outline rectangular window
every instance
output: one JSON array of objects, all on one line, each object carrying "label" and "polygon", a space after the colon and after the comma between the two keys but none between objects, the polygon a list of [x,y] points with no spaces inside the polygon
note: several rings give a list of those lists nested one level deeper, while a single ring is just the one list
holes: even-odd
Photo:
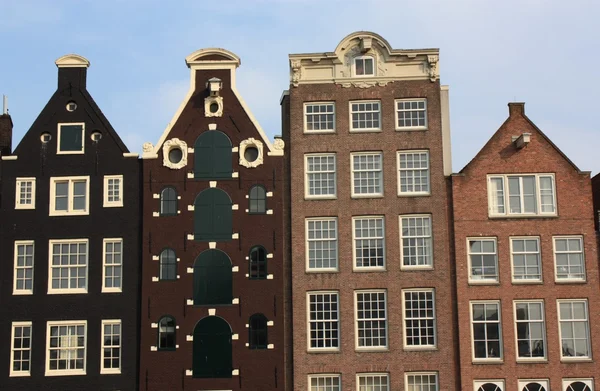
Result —
[{"label": "rectangular window", "polygon": [[14,250],[14,271],[13,294],[18,295],[26,295],[33,294],[34,253],[34,241],[15,241]]},{"label": "rectangular window", "polygon": [[352,196],[383,196],[383,182],[382,159],[382,153],[352,153]]},{"label": "rectangular window", "polygon": [[396,130],[412,130],[427,129],[427,108],[425,99],[410,99],[408,100],[396,100]]},{"label": "rectangular window", "polygon": [[365,373],[363,374],[357,374],[357,391],[389,391],[389,375],[385,373]]},{"label": "rectangular window", "polygon": [[[556,215],[556,198],[554,174],[531,174],[529,175],[492,175],[488,176],[488,192],[489,212],[490,216],[500,216],[547,215],[552,216]],[[508,188],[508,194],[505,192]]]},{"label": "rectangular window", "polygon": [[36,178],[17,178],[16,181],[15,208],[16,209],[35,209]]},{"label": "rectangular window", "polygon": [[369,56],[361,56],[354,59],[354,70],[355,76],[375,76],[374,62],[374,58]]},{"label": "rectangular window", "polygon": [[542,281],[542,274],[539,242],[539,238],[511,238],[510,241],[512,262],[513,282],[537,282]]},{"label": "rectangular window", "polygon": [[403,292],[404,326],[404,346],[407,348],[435,348],[436,344],[436,330],[435,301],[433,289],[420,289],[418,290],[407,290]]},{"label": "rectangular window", "polygon": [[379,101],[361,101],[359,102],[350,102],[351,127],[350,131],[381,131],[381,110]]},{"label": "rectangular window", "polygon": [[123,175],[112,175],[110,176],[104,176],[104,198],[103,207],[123,207]]},{"label": "rectangular window", "polygon": [[32,340],[32,322],[12,322],[11,348],[10,365],[9,376],[13,377],[22,376],[30,376]]},{"label": "rectangular window", "polygon": [[587,300],[558,300],[558,307],[560,328],[561,348],[561,359],[591,359],[589,321],[587,304]]},{"label": "rectangular window", "polygon": [[305,133],[331,133],[335,132],[335,106],[333,102],[325,102],[321,103],[304,103],[305,127]]},{"label": "rectangular window", "polygon": [[103,256],[103,283],[102,292],[122,292],[123,241],[120,237],[116,239],[104,239],[103,243],[104,247]]},{"label": "rectangular window", "polygon": [[83,176],[81,177],[52,177],[50,180],[50,216],[71,215],[85,215],[89,214],[89,176]]},{"label": "rectangular window", "polygon": [[309,391],[341,391],[341,382],[340,375],[334,374],[323,375],[309,375]]},{"label": "rectangular window", "polygon": [[501,319],[500,317],[500,302],[472,302],[471,307],[473,355],[474,360],[502,360],[502,355]]},{"label": "rectangular window", "polygon": [[386,291],[355,291],[356,309],[356,328],[357,334],[356,348],[360,350],[367,350],[387,348],[387,318]]},{"label": "rectangular window", "polygon": [[84,154],[84,143],[85,139],[84,134],[84,123],[72,123],[68,124],[58,124],[58,133],[57,154]]},{"label": "rectangular window", "polygon": [[400,216],[400,240],[401,246],[402,268],[431,268],[433,264],[432,247],[431,216],[407,215],[405,216]]},{"label": "rectangular window", "polygon": [[384,221],[384,217],[353,217],[354,243],[354,265],[355,269],[363,270],[365,269],[370,270],[374,269],[383,270],[385,267],[385,242]]},{"label": "rectangular window", "polygon": [[405,376],[405,391],[438,391],[438,384],[437,373],[414,373],[408,372]]},{"label": "rectangular window", "polygon": [[312,218],[306,220],[307,254],[307,270],[312,271],[336,271],[338,267],[338,252],[337,229],[337,218]]},{"label": "rectangular window", "polygon": [[88,254],[88,239],[77,239],[73,240],[49,240],[50,265],[48,294],[58,294],[65,293],[69,294],[76,293],[87,293],[87,276]]},{"label": "rectangular window", "polygon": [[47,335],[46,376],[77,375],[84,375],[86,372],[86,332],[87,322],[83,320],[79,321],[59,321],[47,323]]},{"label": "rectangular window", "polygon": [[309,337],[309,349],[314,350],[339,350],[339,294],[336,292],[316,292],[314,293],[308,293]]},{"label": "rectangular window", "polygon": [[494,283],[499,281],[496,238],[468,238],[469,277],[470,283]]},{"label": "rectangular window", "polygon": [[306,162],[305,169],[306,174],[305,181],[305,198],[336,198],[336,158],[335,154],[320,154],[318,155],[305,155]]},{"label": "rectangular window", "polygon": [[101,374],[116,373],[121,373],[121,320],[102,320],[102,341],[101,364]]},{"label": "rectangular window", "polygon": [[579,236],[575,236],[571,237],[553,237],[554,247],[554,253],[556,272],[556,280],[568,282],[571,281],[585,281],[586,277],[585,268],[585,260],[583,250],[583,238]]},{"label": "rectangular window", "polygon": [[544,319],[544,306],[542,301],[533,301],[529,302],[521,301],[515,301],[514,305],[515,313],[517,348],[517,358],[527,360],[531,359],[536,360],[546,360],[545,322]]},{"label": "rectangular window", "polygon": [[399,151],[397,156],[398,170],[399,174],[398,181],[398,195],[403,196],[426,195],[430,194],[429,173],[429,151]]}]

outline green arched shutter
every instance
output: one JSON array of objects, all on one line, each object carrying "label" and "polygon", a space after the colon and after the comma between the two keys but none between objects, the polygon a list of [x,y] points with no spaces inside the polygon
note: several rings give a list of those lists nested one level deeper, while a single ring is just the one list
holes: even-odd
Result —
[{"label": "green arched shutter", "polygon": [[195,161],[194,168],[194,174],[197,179],[232,179],[232,145],[230,140],[223,132],[216,131],[207,131],[201,134],[197,139],[194,145],[194,156]]},{"label": "green arched shutter", "polygon": [[196,259],[194,265],[194,305],[231,305],[233,297],[232,290],[232,264],[228,255],[222,251],[214,249],[203,251]]},{"label": "green arched shutter", "polygon": [[210,316],[202,319],[197,323],[194,329],[193,340],[193,378],[231,378],[233,369],[232,360],[232,346],[231,342],[232,334],[231,328],[225,320],[216,316]]},{"label": "green arched shutter", "polygon": [[232,239],[232,202],[229,196],[224,191],[215,188],[211,188],[201,192],[197,197],[195,201],[194,212],[194,232],[195,240],[202,241],[227,241]]}]

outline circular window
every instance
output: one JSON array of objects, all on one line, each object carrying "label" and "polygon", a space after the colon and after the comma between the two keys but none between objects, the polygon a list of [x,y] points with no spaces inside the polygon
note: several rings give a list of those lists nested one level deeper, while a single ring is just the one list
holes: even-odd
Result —
[{"label": "circular window", "polygon": [[216,113],[219,109],[219,104],[214,102],[210,104],[209,109],[211,113]]},{"label": "circular window", "polygon": [[66,106],[67,111],[72,112],[76,110],[77,108],[77,104],[74,102],[68,102]]},{"label": "circular window", "polygon": [[257,160],[259,152],[257,148],[254,146],[249,146],[245,149],[244,154],[244,156],[245,160],[251,163]]},{"label": "circular window", "polygon": [[179,148],[173,148],[169,150],[169,155],[168,153],[169,161],[174,164],[175,164],[179,163],[182,159],[183,157],[183,153],[181,149]]},{"label": "circular window", "polygon": [[98,131],[94,131],[91,135],[91,139],[96,142],[100,140],[102,138],[102,134],[99,132]]},{"label": "circular window", "polygon": [[42,143],[46,144],[47,143],[51,140],[51,134],[46,132],[41,134],[40,138],[42,142]]}]

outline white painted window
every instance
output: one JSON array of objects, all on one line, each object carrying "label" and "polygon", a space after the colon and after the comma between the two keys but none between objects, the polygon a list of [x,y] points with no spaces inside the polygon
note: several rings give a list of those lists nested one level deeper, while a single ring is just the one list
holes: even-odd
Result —
[{"label": "white painted window", "polygon": [[539,238],[535,237],[523,237],[519,238],[510,238],[510,242],[512,263],[512,276],[513,282],[538,282],[542,281],[542,273],[540,251]]},{"label": "white painted window", "polygon": [[381,289],[376,291],[355,291],[356,318],[356,346],[357,350],[375,350],[387,349],[388,344],[387,335],[387,315],[386,292]]},{"label": "white painted window", "polygon": [[374,216],[372,217],[353,217],[354,256],[354,268],[357,270],[385,270],[385,239],[384,218],[381,216]]},{"label": "white painted window", "polygon": [[375,76],[375,62],[373,57],[369,56],[359,56],[354,59],[354,76]]},{"label": "white painted window", "polygon": [[101,363],[101,367],[100,374],[117,374],[121,372],[121,320],[102,320],[102,340]]},{"label": "white painted window", "polygon": [[429,151],[399,151],[397,156],[398,172],[398,196],[411,196],[426,195],[430,194]]},{"label": "white painted window", "polygon": [[401,248],[402,268],[406,269],[415,268],[430,268],[433,266],[432,245],[432,235],[431,216],[427,215],[407,215],[403,216],[399,216],[400,224],[400,240]]},{"label": "white painted window", "polygon": [[85,123],[58,123],[58,131],[57,154],[84,154],[85,136],[84,138],[85,130]]},{"label": "white painted window", "polygon": [[352,164],[352,197],[360,197],[383,196],[383,170],[382,153],[378,152],[363,152],[351,154]]},{"label": "white painted window", "polygon": [[557,212],[556,209],[556,196],[554,174],[530,174],[526,175],[488,175],[488,194],[489,216],[521,216],[525,215],[544,216],[555,216]]},{"label": "white painted window", "polygon": [[350,102],[350,131],[381,131],[381,106],[379,101],[356,101],[354,102]]},{"label": "white painted window", "polygon": [[583,238],[580,236],[569,236],[565,237],[553,237],[554,247],[554,255],[556,275],[555,277],[556,281],[566,282],[575,281],[586,281],[585,262],[583,247]]},{"label": "white painted window", "polygon": [[590,378],[588,379],[562,379],[562,390],[567,391],[594,391],[594,380]]},{"label": "white painted window", "polygon": [[396,107],[396,130],[416,130],[427,129],[427,103],[425,99],[404,99],[395,101]]},{"label": "white painted window", "polygon": [[89,215],[89,176],[82,176],[80,177],[52,177],[50,180],[50,216],[73,215]]},{"label": "white painted window", "polygon": [[517,347],[517,360],[546,360],[546,343],[545,330],[544,307],[543,301],[514,301],[516,337]]},{"label": "white painted window", "polygon": [[32,322],[28,321],[23,322],[12,322],[11,345],[10,366],[9,377],[30,376],[31,364],[32,334]]},{"label": "white painted window", "polygon": [[433,372],[405,372],[405,391],[439,391],[437,373]]},{"label": "white painted window", "polygon": [[305,132],[308,133],[331,133],[335,132],[335,106],[334,102],[312,102],[304,104]]},{"label": "white painted window", "polygon": [[47,333],[46,376],[81,375],[85,375],[86,371],[86,351],[87,339],[86,335],[87,321],[83,320],[74,320],[72,321],[49,321],[47,324]]},{"label": "white painted window", "polygon": [[72,239],[70,240],[49,240],[49,283],[48,294],[58,294],[87,293],[88,253],[88,239]]},{"label": "white painted window", "polygon": [[505,391],[504,384],[504,380],[475,380],[474,383],[474,391]]},{"label": "white painted window", "polygon": [[360,374],[357,374],[357,391],[389,391],[389,375],[386,373],[364,373]]},{"label": "white painted window", "polygon": [[103,207],[123,207],[123,175],[108,175],[104,177],[104,198]]},{"label": "white painted window", "polygon": [[561,358],[565,360],[590,359],[591,357],[589,322],[587,300],[557,300],[558,307],[559,327],[561,342]]},{"label": "white painted window", "polygon": [[435,295],[433,289],[412,289],[403,291],[404,329],[404,344],[405,348],[415,349],[424,348],[436,348],[436,326],[435,303]]},{"label": "white painted window", "polygon": [[531,379],[519,379],[518,384],[518,391],[550,391],[549,384],[549,380]]},{"label": "white painted window", "polygon": [[16,181],[15,206],[15,209],[35,209],[36,182],[36,178],[17,178]]},{"label": "white painted window", "polygon": [[104,239],[103,244],[103,283],[102,292],[122,292],[123,254],[123,241],[120,237],[115,239]]},{"label": "white painted window", "polygon": [[468,238],[469,281],[472,283],[494,283],[499,282],[496,238]]},{"label": "white painted window", "polygon": [[320,374],[316,375],[308,375],[309,382],[309,386],[308,391],[341,391],[341,378],[339,374]]},{"label": "white painted window", "polygon": [[336,154],[311,154],[305,156],[305,197],[313,199],[322,198],[336,198]]},{"label": "white painted window", "polygon": [[34,261],[34,241],[15,241],[14,250],[14,269],[13,294],[18,295],[26,295],[33,294]]},{"label": "white painted window", "polygon": [[339,292],[308,292],[308,317],[309,321],[308,328],[309,341],[308,348],[311,350],[339,350],[339,332],[340,328],[339,319]]},{"label": "white painted window", "polygon": [[311,218],[306,220],[306,241],[307,271],[338,271],[338,250],[337,227],[337,218]]},{"label": "white painted window", "polygon": [[477,361],[484,360],[492,360],[497,361],[501,360],[503,355],[502,348],[501,318],[500,313],[500,301],[482,301],[480,302],[471,302],[472,337],[473,351],[473,359]]}]

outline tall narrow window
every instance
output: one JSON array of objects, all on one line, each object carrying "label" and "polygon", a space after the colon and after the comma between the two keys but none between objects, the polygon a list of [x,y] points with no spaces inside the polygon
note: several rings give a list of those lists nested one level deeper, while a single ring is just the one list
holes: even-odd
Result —
[{"label": "tall narrow window", "polygon": [[72,123],[70,124],[58,124],[58,137],[59,141],[57,144],[57,154],[84,154],[84,148],[85,139],[84,134],[84,123]]},{"label": "tall narrow window", "polygon": [[400,231],[402,266],[404,268],[430,268],[433,266],[431,220],[431,216],[407,215],[405,216],[400,216]]},{"label": "tall narrow window", "polygon": [[101,365],[101,373],[106,374],[121,373],[121,320],[102,320],[102,342]]},{"label": "tall narrow window", "polygon": [[335,107],[333,102],[329,103],[326,102],[322,103],[304,103],[305,131],[307,133],[331,133],[335,132]]},{"label": "tall narrow window", "polygon": [[85,215],[89,214],[89,176],[81,177],[54,177],[50,178],[50,216],[75,215]]},{"label": "tall narrow window", "polygon": [[531,174],[529,175],[492,175],[488,176],[488,194],[489,216],[495,216],[544,215],[556,216],[556,202],[555,179],[553,174]]},{"label": "tall narrow window", "polygon": [[251,249],[249,257],[249,279],[267,279],[267,263],[266,250],[261,246],[256,246]]},{"label": "tall narrow window", "polygon": [[357,349],[366,350],[387,348],[388,344],[387,339],[387,316],[386,293],[383,291],[355,291],[356,307],[356,311]]},{"label": "tall narrow window", "polygon": [[47,341],[46,368],[46,376],[67,375],[81,375],[86,373],[86,362],[87,322],[83,320],[78,321],[59,321],[47,322]]},{"label": "tall narrow window", "polygon": [[375,153],[352,153],[352,196],[360,197],[383,196],[383,170],[382,153],[377,152]]},{"label": "tall narrow window", "polygon": [[34,262],[34,241],[16,241],[14,248],[14,271],[13,294],[20,295],[33,294],[33,284]]},{"label": "tall narrow window", "polygon": [[591,358],[589,322],[587,300],[560,300],[558,303],[561,345],[561,359],[586,359]]},{"label": "tall narrow window", "polygon": [[318,375],[309,375],[309,391],[341,391],[341,379],[340,375],[336,374],[320,374]]},{"label": "tall narrow window", "polygon": [[469,272],[469,278],[471,283],[481,283],[498,282],[498,268],[496,242],[496,238],[468,238],[468,254],[470,267]]},{"label": "tall narrow window", "polygon": [[360,270],[383,270],[385,267],[385,246],[384,217],[353,217],[354,231],[354,258],[355,269]]},{"label": "tall narrow window", "polygon": [[255,185],[250,189],[249,196],[249,213],[254,214],[262,214],[266,213],[266,191],[264,187],[260,185]]},{"label": "tall narrow window", "polygon": [[103,283],[102,292],[122,292],[123,250],[123,240],[119,238],[116,239],[104,239],[103,274]]},{"label": "tall narrow window", "polygon": [[194,305],[231,305],[233,298],[233,290],[232,263],[230,258],[225,252],[215,249],[208,249],[199,254],[194,263],[194,276],[193,295]]},{"label": "tall narrow window", "polygon": [[36,178],[17,178],[16,181],[15,209],[35,209]]},{"label": "tall narrow window", "polygon": [[267,349],[268,343],[267,322],[267,318],[262,314],[255,314],[250,317],[249,322],[249,349]]},{"label": "tall narrow window", "polygon": [[166,249],[161,252],[159,259],[159,276],[160,280],[176,280],[177,276],[177,263],[175,251],[171,249]]},{"label": "tall narrow window", "polygon": [[556,280],[561,282],[578,281],[585,281],[586,277],[585,272],[585,260],[583,250],[583,238],[579,236],[575,236],[571,237],[554,237],[554,252],[556,271]]},{"label": "tall narrow window", "polygon": [[437,373],[427,372],[423,373],[407,372],[405,376],[405,391],[438,391],[438,384]]},{"label": "tall narrow window", "polygon": [[389,375],[386,373],[365,373],[363,374],[357,374],[357,379],[358,391],[389,391]]},{"label": "tall narrow window", "polygon": [[541,264],[539,244],[539,238],[510,238],[513,272],[513,281],[518,282],[538,282],[542,280],[541,269]]},{"label": "tall narrow window", "polygon": [[194,175],[196,179],[232,179],[232,145],[230,139],[225,133],[215,130],[210,130],[202,133],[195,142],[194,147],[194,154],[195,158],[194,169]]},{"label": "tall narrow window", "polygon": [[13,322],[12,325],[11,348],[10,367],[9,376],[13,377],[22,376],[30,376],[31,363],[32,335],[32,322]]},{"label": "tall narrow window", "polygon": [[518,359],[529,359],[544,360],[546,359],[544,311],[543,301],[537,301],[527,302],[517,301],[515,304],[515,316],[517,335],[517,355]]},{"label": "tall narrow window", "polygon": [[305,198],[336,198],[336,154],[312,154],[310,155],[305,155]]},{"label": "tall narrow window", "polygon": [[336,271],[338,267],[338,251],[337,228],[337,218],[313,218],[306,220],[306,229],[307,247],[306,251],[307,263],[307,270],[312,271]]},{"label": "tall narrow window", "polygon": [[398,172],[398,196],[413,196],[426,195],[430,194],[429,151],[399,151],[397,156]]},{"label": "tall narrow window", "polygon": [[166,187],[161,191],[160,198],[160,215],[163,216],[173,215],[177,215],[178,203],[178,198],[177,193],[175,189],[171,187]]},{"label": "tall narrow window", "polygon": [[309,337],[309,344],[308,346],[310,350],[339,350],[339,294],[336,292],[309,292],[308,297],[309,329],[308,333]]},{"label": "tall narrow window", "polygon": [[193,378],[231,378],[233,369],[232,360],[232,333],[230,325],[224,319],[217,316],[207,316],[198,321],[194,329],[193,336]]},{"label": "tall narrow window", "polygon": [[471,302],[472,327],[473,347],[473,356],[475,360],[502,360],[502,342],[501,331],[500,306],[500,302]]},{"label": "tall narrow window", "polygon": [[88,239],[74,239],[72,240],[50,240],[50,264],[49,283],[48,294],[75,293],[87,293],[88,253]]},{"label": "tall narrow window", "polygon": [[396,130],[414,130],[427,129],[427,103],[425,99],[408,99],[404,100],[396,100]]},{"label": "tall narrow window", "polygon": [[104,177],[104,207],[123,207],[123,175],[108,175]]},{"label": "tall narrow window", "polygon": [[350,131],[357,132],[381,131],[381,107],[379,101],[358,101],[356,102],[350,102],[350,106],[351,124]]},{"label": "tall narrow window", "polygon": [[436,345],[436,324],[434,298],[434,292],[431,288],[426,290],[410,290],[404,291],[404,331],[405,339],[404,343],[406,348],[434,348]]},{"label": "tall narrow window", "polygon": [[159,320],[158,325],[158,350],[175,350],[176,346],[176,323],[174,318],[170,316],[164,316]]},{"label": "tall narrow window", "polygon": [[196,241],[227,241],[232,240],[232,202],[230,197],[225,191],[215,188],[210,188],[201,192],[196,198],[194,205],[194,236]]}]

